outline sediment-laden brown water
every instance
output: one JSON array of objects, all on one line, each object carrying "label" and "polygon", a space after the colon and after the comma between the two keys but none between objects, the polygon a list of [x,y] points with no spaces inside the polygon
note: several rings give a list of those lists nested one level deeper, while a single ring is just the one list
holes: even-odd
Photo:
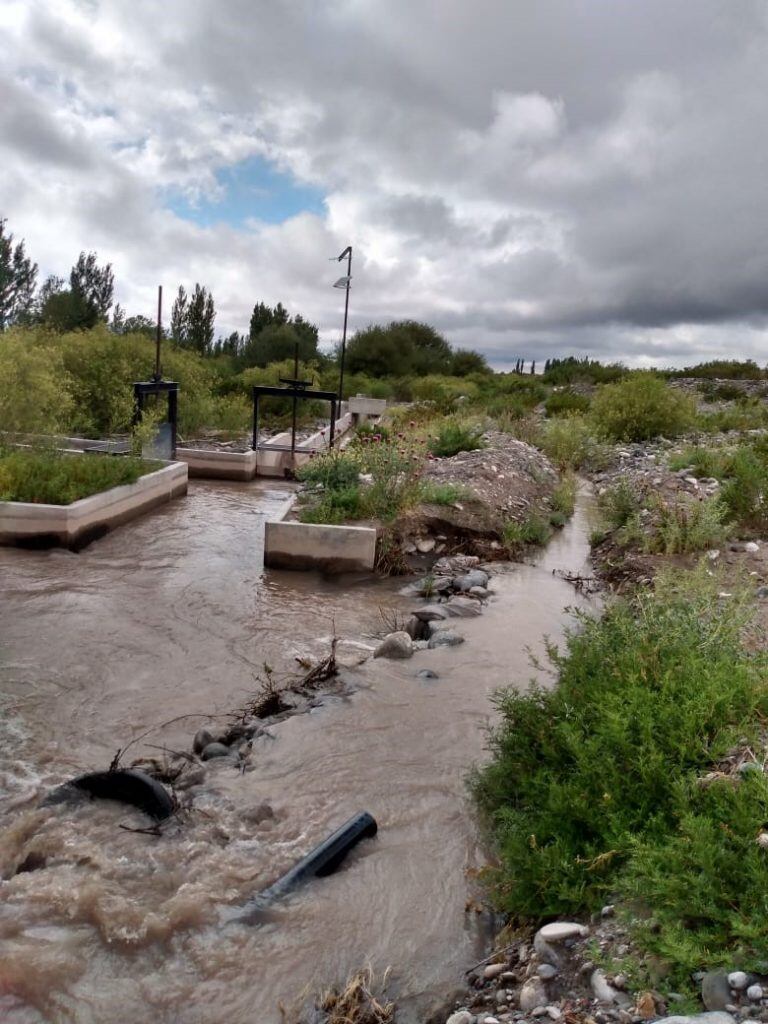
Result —
[{"label": "sediment-laden brown water", "polygon": [[[281,486],[192,483],[189,496],[120,529],[81,553],[0,551],[0,1020],[14,1023],[47,1021],[110,1024],[138,1021],[197,1024],[279,1021],[279,1001],[289,1004],[312,986],[334,981],[367,961],[382,970],[391,965],[396,992],[413,1009],[452,990],[467,967],[482,955],[483,928],[466,903],[474,891],[470,874],[484,862],[464,783],[467,768],[482,755],[492,691],[501,684],[525,685],[532,674],[528,652],[543,653],[543,634],[557,640],[568,620],[563,608],[578,601],[571,586],[552,575],[553,568],[583,569],[588,550],[582,509],[534,566],[516,566],[492,578],[495,595],[481,618],[457,623],[467,642],[460,648],[420,652],[407,662],[370,660],[357,669],[359,688],[349,698],[330,697],[312,711],[280,722],[254,744],[252,769],[242,774],[230,764],[212,764],[188,808],[157,837],[125,829],[147,825],[141,813],[110,802],[36,808],[36,796],[76,772],[106,767],[119,747],[156,726],[125,758],[154,753],[156,745],[187,750],[199,724],[242,705],[265,661],[279,674],[295,666],[294,657],[326,654],[335,623],[341,660],[351,664],[374,645],[383,607],[408,612],[401,581],[355,579],[329,583],[312,574],[264,573],[261,556],[263,522],[287,497]],[[307,885],[279,903],[255,926],[221,926],[221,907],[237,905],[273,879],[354,812],[366,808],[378,819],[379,836],[362,844],[339,873]],[[262,801],[274,807],[275,818],[259,820]],[[417,678],[419,668],[439,672],[436,681]]]}]

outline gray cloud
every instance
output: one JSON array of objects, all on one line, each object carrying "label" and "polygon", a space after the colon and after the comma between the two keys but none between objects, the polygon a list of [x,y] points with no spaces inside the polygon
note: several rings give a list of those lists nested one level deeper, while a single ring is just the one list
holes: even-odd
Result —
[{"label": "gray cloud", "polygon": [[[768,85],[768,16],[761,0],[654,0],[622,5],[612,0],[537,0],[533,3],[389,0],[299,0],[291,4],[167,0],[161,15],[151,1],[9,0],[0,25],[12,43],[0,112],[0,209],[46,270],[65,271],[79,250],[95,247],[115,264],[123,304],[150,311],[155,283],[206,281],[217,296],[221,331],[244,327],[256,299],[288,302],[319,322],[326,341],[336,338],[341,313],[326,259],[352,241],[356,252],[352,323],[359,326],[378,318],[417,317],[434,322],[458,344],[478,346],[500,366],[522,356],[580,351],[640,363],[682,361],[727,354],[760,355],[768,336],[768,255],[763,238],[768,217],[768,146],[764,108]],[[257,154],[327,194],[326,215],[302,215],[281,225],[195,226],[163,208],[168,189],[212,201],[220,192],[216,172]]]}]

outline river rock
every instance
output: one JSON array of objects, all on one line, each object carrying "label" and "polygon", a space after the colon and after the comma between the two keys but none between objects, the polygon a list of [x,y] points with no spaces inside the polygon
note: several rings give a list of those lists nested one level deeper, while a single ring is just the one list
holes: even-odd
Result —
[{"label": "river rock", "polygon": [[446,1024],[474,1024],[476,1018],[467,1009],[462,1009],[455,1012],[447,1019]]},{"label": "river rock", "polygon": [[433,670],[424,668],[425,669],[420,669],[417,673],[417,677],[424,679],[439,679],[439,674]]},{"label": "river rock", "polygon": [[208,727],[201,727],[196,733],[193,740],[193,752],[199,755],[207,745],[217,741],[217,736]]},{"label": "river rock", "polygon": [[231,749],[222,743],[216,742],[211,742],[205,746],[200,755],[203,761],[210,760],[216,758],[229,756],[232,752]]},{"label": "river rock", "polygon": [[416,545],[417,551],[422,554],[427,554],[433,551],[436,546],[436,541],[431,538],[417,540]]},{"label": "river rock", "polygon": [[660,1018],[657,1024],[691,1024],[735,1024],[734,1017],[729,1013],[722,1011],[713,1011],[698,1014],[686,1015],[674,1015],[664,1018]]},{"label": "river rock", "polygon": [[764,994],[762,986],[758,984],[753,984],[748,987],[746,991],[747,998],[754,1002],[761,1000]]},{"label": "river rock", "polygon": [[406,659],[411,657],[413,653],[413,645],[412,640],[408,633],[404,631],[398,631],[390,633],[374,651],[374,658],[383,657],[393,659]]},{"label": "river rock", "polygon": [[490,591],[484,587],[476,586],[469,589],[470,596],[474,597],[481,600],[486,600],[490,595]]},{"label": "river rock", "polygon": [[701,984],[701,992],[702,1000],[707,1010],[724,1010],[727,1005],[731,1003],[731,988],[727,973],[722,970],[711,970],[704,975]]},{"label": "river rock", "polygon": [[460,577],[454,578],[453,585],[457,591],[467,592],[474,587],[479,587],[486,588],[489,578],[487,574],[481,570],[472,570],[465,575]]},{"label": "river rock", "polygon": [[464,643],[465,638],[456,633],[453,630],[447,629],[436,631],[429,641],[428,647],[431,649],[442,647],[450,647],[457,646]]},{"label": "river rock", "polygon": [[615,1001],[619,993],[609,984],[605,975],[601,969],[597,969],[593,973],[590,980],[591,987],[595,996],[599,1002],[609,1004]]},{"label": "river rock", "polygon": [[413,611],[413,615],[424,623],[433,621],[444,620],[448,618],[447,605],[429,604]]},{"label": "river rock", "polygon": [[460,618],[476,617],[482,613],[481,607],[477,601],[468,597],[454,597],[446,604],[447,613],[449,617]]},{"label": "river rock", "polygon": [[750,541],[744,544],[744,551],[748,553],[755,554],[760,551],[760,546],[755,542]]},{"label": "river rock", "polygon": [[589,929],[585,926],[575,922],[552,922],[541,927],[537,934],[541,936],[544,941],[550,943],[555,943],[562,942],[570,938],[583,937],[589,935]]},{"label": "river rock", "polygon": [[275,812],[271,805],[266,801],[261,801],[251,806],[246,808],[241,811],[241,818],[250,824],[257,825],[267,820],[271,820],[275,818]]},{"label": "river rock", "polygon": [[527,980],[522,987],[519,994],[519,1008],[524,1013],[529,1013],[537,1007],[547,1003],[547,997],[546,990],[542,981],[538,977],[534,977]]},{"label": "river rock", "polygon": [[537,974],[544,980],[550,980],[558,974],[558,970],[557,967],[549,963],[541,963],[537,969]]},{"label": "river rock", "polygon": [[411,638],[411,639],[415,641],[420,639],[426,635],[426,623],[421,620],[414,615],[411,615],[406,625],[405,630]]},{"label": "river rock", "polygon": [[492,980],[500,976],[505,971],[505,964],[494,963],[496,964],[490,964],[485,967],[483,974],[484,980]]},{"label": "river rock", "polygon": [[749,983],[749,977],[744,971],[736,971],[728,974],[727,979],[729,986],[733,989],[739,991],[746,989]]},{"label": "river rock", "polygon": [[433,565],[432,570],[434,575],[451,576],[455,576],[461,573],[465,573],[479,565],[480,560],[478,556],[468,555],[455,555],[451,556],[445,556],[437,560]]}]

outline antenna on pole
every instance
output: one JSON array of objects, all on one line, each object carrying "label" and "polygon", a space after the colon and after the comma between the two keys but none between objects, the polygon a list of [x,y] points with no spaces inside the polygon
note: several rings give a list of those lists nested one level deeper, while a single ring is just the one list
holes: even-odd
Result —
[{"label": "antenna on pole", "polygon": [[154,380],[159,382],[162,378],[162,372],[160,362],[160,357],[162,334],[162,294],[163,290],[162,285],[158,285],[158,303],[157,316],[156,339],[156,354]]}]

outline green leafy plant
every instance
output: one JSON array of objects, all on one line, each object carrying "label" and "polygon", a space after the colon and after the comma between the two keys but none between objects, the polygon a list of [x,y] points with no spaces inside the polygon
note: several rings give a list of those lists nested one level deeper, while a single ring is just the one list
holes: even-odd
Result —
[{"label": "green leafy plant", "polygon": [[120,485],[135,483],[139,477],[155,468],[153,464],[137,458],[97,454],[67,455],[54,450],[36,449],[0,450],[0,500],[61,505],[67,505],[82,498]]},{"label": "green leafy plant", "polygon": [[436,457],[444,458],[454,456],[460,452],[477,450],[486,446],[481,430],[476,427],[449,418],[440,425],[437,435],[432,437],[428,444],[429,451]]},{"label": "green leafy plant", "polygon": [[669,387],[661,378],[651,373],[636,373],[622,381],[601,387],[593,398],[591,417],[598,433],[612,441],[642,441],[660,436],[674,437],[691,428],[695,421],[696,408],[694,400]]},{"label": "green leafy plant", "polygon": [[668,555],[693,553],[717,547],[725,542],[729,533],[725,523],[727,512],[726,506],[717,497],[700,500],[681,500],[670,502],[659,500],[655,502],[653,508],[656,513],[655,527],[644,535],[644,546],[648,552],[662,552]]},{"label": "green leafy plant", "polygon": [[513,551],[525,546],[545,544],[550,535],[550,527],[546,520],[536,513],[532,513],[525,519],[521,521],[510,520],[505,523],[503,529],[503,539],[508,548]]},{"label": "green leafy plant", "polygon": [[730,779],[707,788],[701,781],[741,738],[755,744],[757,723],[768,710],[764,657],[748,653],[740,639],[748,617],[746,598],[719,598],[721,582],[701,572],[661,575],[654,591],[611,603],[600,620],[580,614],[562,653],[550,648],[550,658],[560,677],[557,689],[501,690],[495,698],[502,721],[489,735],[490,761],[473,774],[472,786],[495,839],[500,866],[487,874],[497,906],[519,920],[590,912],[616,892],[639,899],[652,910],[652,920],[636,924],[635,941],[659,952],[672,967],[671,983],[690,986],[689,970],[720,963],[749,965],[764,957],[764,900],[755,894],[768,892],[768,858],[754,841],[768,818],[768,779],[759,771],[745,783]]},{"label": "green leafy plant", "polygon": [[450,483],[442,483],[426,480],[419,483],[419,499],[421,503],[449,506],[466,499],[471,495],[466,488]]},{"label": "green leafy plant", "polygon": [[550,394],[545,403],[545,409],[547,417],[553,417],[565,415],[572,413],[587,413],[592,403],[588,397],[570,390],[563,390]]}]

